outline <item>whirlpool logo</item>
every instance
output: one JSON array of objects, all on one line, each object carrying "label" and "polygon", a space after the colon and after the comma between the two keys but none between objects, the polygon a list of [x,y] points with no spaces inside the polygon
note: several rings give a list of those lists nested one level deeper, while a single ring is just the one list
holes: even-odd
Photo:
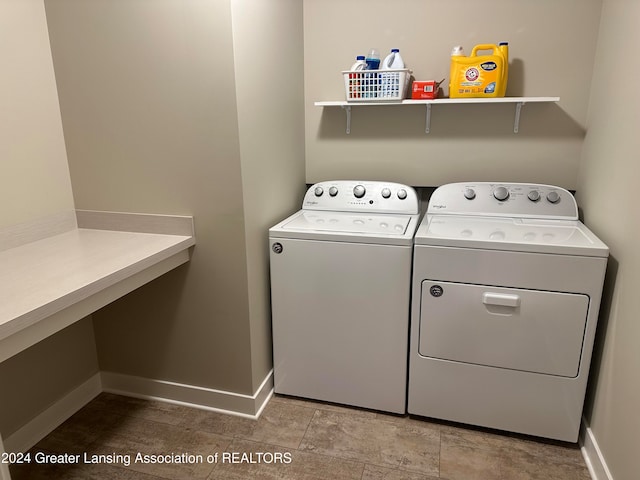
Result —
[{"label": "whirlpool logo", "polygon": [[434,285],[432,286],[431,286],[429,291],[432,296],[437,298],[442,296],[444,292],[442,287],[439,285]]},{"label": "whirlpool logo", "polygon": [[430,206],[430,207],[436,209],[445,209],[447,208],[446,205],[442,204],[435,204]]}]

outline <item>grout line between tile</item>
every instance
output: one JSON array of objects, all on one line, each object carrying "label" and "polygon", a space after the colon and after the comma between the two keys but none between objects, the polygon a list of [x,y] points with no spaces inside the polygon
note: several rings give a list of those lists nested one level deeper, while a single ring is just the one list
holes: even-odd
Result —
[{"label": "grout line between tile", "polygon": [[305,431],[300,440],[297,447],[296,448],[297,451],[300,451],[300,447],[306,436],[310,426],[317,414],[319,414],[319,409],[315,408],[314,412],[309,421],[305,429]]}]

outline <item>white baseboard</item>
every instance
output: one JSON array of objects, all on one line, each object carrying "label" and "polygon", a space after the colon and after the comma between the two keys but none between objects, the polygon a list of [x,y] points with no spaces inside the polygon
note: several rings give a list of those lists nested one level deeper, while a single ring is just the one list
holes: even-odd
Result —
[{"label": "white baseboard", "polygon": [[270,371],[253,395],[247,395],[166,381],[145,378],[106,372],[101,373],[103,391],[122,395],[155,400],[234,415],[257,419],[273,393],[273,371]]},{"label": "white baseboard", "polygon": [[100,373],[96,373],[81,385],[66,395],[4,440],[4,447],[7,452],[23,452],[29,449],[41,440],[102,392]]},{"label": "white baseboard", "polygon": [[[8,463],[0,462],[0,480],[10,480],[10,475]],[[1,434],[0,437],[0,454],[6,453],[5,452],[4,445]]]},{"label": "white baseboard", "polygon": [[607,465],[604,457],[599,447],[596,439],[586,420],[583,417],[582,422],[580,436],[580,441],[581,451],[593,480],[614,480],[614,479]]},{"label": "white baseboard", "polygon": [[104,372],[97,373],[4,440],[4,450],[8,452],[23,452],[27,451],[102,392],[107,392],[146,399],[150,399],[234,415],[257,419],[273,394],[273,371],[270,371],[254,395],[246,395],[188,385]]}]

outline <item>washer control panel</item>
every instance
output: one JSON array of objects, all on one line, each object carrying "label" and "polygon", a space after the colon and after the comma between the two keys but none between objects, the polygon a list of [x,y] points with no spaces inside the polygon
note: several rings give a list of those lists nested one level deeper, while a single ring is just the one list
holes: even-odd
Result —
[{"label": "washer control panel", "polygon": [[578,220],[578,214],[577,204],[572,194],[564,188],[550,185],[538,184],[510,183],[476,182],[478,183],[454,183],[441,186],[434,191],[430,199],[427,214],[446,214],[542,218],[570,220]]},{"label": "washer control panel", "polygon": [[346,181],[340,180],[317,183],[311,186],[307,191],[304,198],[302,208],[306,210],[315,210],[382,213],[395,213],[412,215],[419,213],[419,204],[417,192],[412,187],[397,183],[373,181]]}]

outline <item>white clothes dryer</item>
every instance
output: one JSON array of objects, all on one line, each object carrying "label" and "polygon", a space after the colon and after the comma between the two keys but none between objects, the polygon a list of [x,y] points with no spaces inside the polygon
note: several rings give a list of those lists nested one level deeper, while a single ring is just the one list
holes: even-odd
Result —
[{"label": "white clothes dryer", "polygon": [[334,181],[315,184],[306,193],[301,210],[269,229],[274,372],[275,392],[297,396],[397,413],[405,413],[413,235],[418,223],[419,202],[416,191],[409,186],[386,182]]},{"label": "white clothes dryer", "polygon": [[558,187],[534,184],[457,183],[438,187],[430,198],[428,210],[415,235],[408,405],[409,413],[572,442],[577,441],[609,249],[579,220],[576,202],[570,192]]}]

